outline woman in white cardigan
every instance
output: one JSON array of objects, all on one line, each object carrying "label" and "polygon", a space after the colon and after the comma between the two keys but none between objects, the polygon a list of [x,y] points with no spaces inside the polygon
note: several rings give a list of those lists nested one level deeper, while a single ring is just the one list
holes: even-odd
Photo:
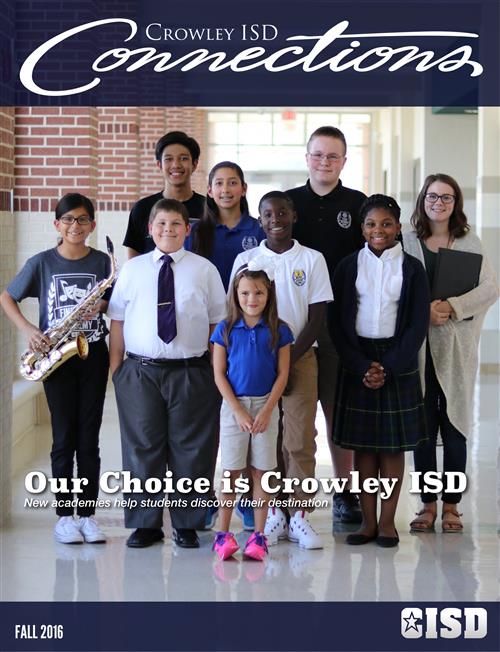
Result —
[{"label": "woman in white cardigan", "polygon": [[[454,178],[444,174],[435,174],[427,177],[418,198],[411,220],[412,230],[403,234],[404,249],[424,264],[432,287],[433,278],[438,249],[447,248],[483,254],[479,284],[476,288],[460,296],[431,302],[431,315],[427,342],[420,352],[420,365],[422,385],[425,389],[425,405],[430,439],[414,451],[415,470],[424,473],[437,470],[436,455],[436,441],[439,430],[443,443],[443,470],[465,472],[466,460],[466,437],[471,427],[474,386],[478,363],[478,347],[483,320],[488,309],[498,298],[498,287],[492,267],[484,255],[480,239],[471,232],[463,208],[463,194]],[[423,493],[424,483],[420,484],[422,507],[410,525],[412,531],[422,532],[433,531],[437,514],[437,493]],[[461,501],[461,493],[442,493],[442,530],[453,534],[464,529],[456,506]]]}]

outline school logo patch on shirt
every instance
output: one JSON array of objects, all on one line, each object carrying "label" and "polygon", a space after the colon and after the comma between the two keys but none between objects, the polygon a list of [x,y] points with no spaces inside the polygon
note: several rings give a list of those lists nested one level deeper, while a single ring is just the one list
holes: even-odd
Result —
[{"label": "school logo patch on shirt", "polygon": [[346,229],[350,227],[352,222],[352,218],[350,212],[346,211],[339,211],[338,215],[337,216],[337,221],[340,227]]},{"label": "school logo patch on shirt", "polygon": [[257,238],[254,236],[245,236],[242,240],[242,247],[244,251],[250,250],[257,247],[259,243],[258,242]]},{"label": "school logo patch on shirt", "polygon": [[299,287],[304,285],[306,281],[306,274],[304,270],[300,269],[295,269],[292,274],[292,278],[294,283]]}]

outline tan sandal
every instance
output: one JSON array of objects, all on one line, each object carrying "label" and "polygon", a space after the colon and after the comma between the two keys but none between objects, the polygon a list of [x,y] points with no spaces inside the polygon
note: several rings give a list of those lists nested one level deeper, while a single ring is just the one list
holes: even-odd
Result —
[{"label": "tan sandal", "polygon": [[442,512],[442,529],[443,533],[460,533],[463,529],[463,525],[460,519],[462,514],[453,509],[449,509]]},{"label": "tan sandal", "polygon": [[417,518],[414,519],[410,524],[410,532],[431,532],[435,530],[435,522],[437,517],[437,513],[434,513],[430,510],[424,508],[420,512],[416,513]]}]

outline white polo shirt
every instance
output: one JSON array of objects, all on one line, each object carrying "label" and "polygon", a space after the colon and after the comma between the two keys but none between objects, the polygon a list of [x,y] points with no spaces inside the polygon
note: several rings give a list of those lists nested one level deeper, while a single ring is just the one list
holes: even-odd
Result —
[{"label": "white polo shirt", "polygon": [[356,320],[356,332],[359,336],[367,338],[388,338],[394,336],[403,278],[402,266],[403,260],[403,251],[399,241],[394,247],[384,250],[380,257],[376,256],[369,248],[367,242],[358,255],[357,262],[356,292],[358,304]]},{"label": "white polo shirt", "polygon": [[235,260],[231,275],[230,288],[235,274],[239,268],[257,256],[263,255],[271,257],[276,264],[275,283],[279,317],[287,323],[291,329],[295,340],[307,324],[310,304],[333,301],[333,295],[325,258],[320,252],[303,246],[294,239],[292,249],[280,254],[275,253],[266,246],[266,239],[260,243],[259,247],[240,253]]},{"label": "white polo shirt", "polygon": [[226,295],[220,276],[215,266],[204,258],[182,249],[170,254],[173,260],[172,267],[174,279],[177,336],[168,345],[160,339],[157,332],[157,300],[159,271],[163,262],[161,258],[164,254],[157,247],[154,251],[131,259],[124,264],[113,290],[107,313],[109,318],[124,322],[124,337],[126,350],[144,357],[178,359],[202,356],[208,347],[210,324],[216,324],[226,317]]}]

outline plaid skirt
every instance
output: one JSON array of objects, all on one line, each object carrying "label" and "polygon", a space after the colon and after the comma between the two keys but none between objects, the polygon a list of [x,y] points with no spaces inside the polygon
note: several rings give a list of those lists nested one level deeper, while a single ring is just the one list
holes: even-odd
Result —
[{"label": "plaid skirt", "polygon": [[[333,440],[335,444],[347,449],[371,452],[397,452],[413,450],[422,441],[427,440],[427,432],[423,399],[418,369],[403,373],[397,376],[391,376],[381,388],[374,390],[365,387],[359,374],[354,374],[341,367],[337,388],[333,430]],[[377,361],[381,359],[383,352],[391,346],[393,339],[374,339],[359,338],[364,351],[370,359]]]}]

